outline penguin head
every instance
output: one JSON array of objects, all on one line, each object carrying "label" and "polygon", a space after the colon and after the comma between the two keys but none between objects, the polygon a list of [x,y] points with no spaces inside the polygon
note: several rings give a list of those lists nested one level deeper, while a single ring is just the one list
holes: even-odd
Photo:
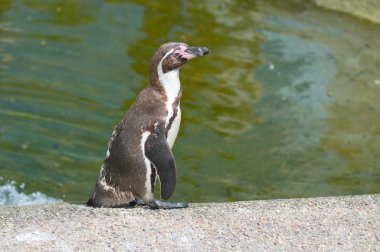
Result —
[{"label": "penguin head", "polygon": [[209,54],[209,49],[205,47],[191,47],[184,43],[176,42],[170,42],[165,44],[164,44],[157,50],[152,59],[151,66],[151,72],[157,69],[158,72],[162,71],[164,74],[173,70],[176,70],[188,61],[194,58],[205,55]]}]

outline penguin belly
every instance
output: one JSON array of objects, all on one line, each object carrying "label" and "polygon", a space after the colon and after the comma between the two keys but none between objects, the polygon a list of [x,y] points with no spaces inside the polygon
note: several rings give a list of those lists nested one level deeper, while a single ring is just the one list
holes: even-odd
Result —
[{"label": "penguin belly", "polygon": [[175,116],[170,128],[168,131],[167,137],[167,141],[170,147],[171,148],[172,148],[174,144],[179,130],[181,119],[181,111],[179,105],[177,108],[177,112],[176,116]]}]

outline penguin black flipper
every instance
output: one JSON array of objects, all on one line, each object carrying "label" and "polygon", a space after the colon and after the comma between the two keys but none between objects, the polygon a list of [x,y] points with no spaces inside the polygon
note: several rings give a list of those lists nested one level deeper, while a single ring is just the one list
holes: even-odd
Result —
[{"label": "penguin black flipper", "polygon": [[149,136],[146,141],[145,146],[145,154],[147,158],[151,161],[157,170],[161,185],[161,198],[165,200],[170,198],[170,197],[174,192],[176,185],[176,167],[175,160],[168,143],[167,142],[165,131],[165,126],[162,122],[162,124],[157,126],[154,131]]}]

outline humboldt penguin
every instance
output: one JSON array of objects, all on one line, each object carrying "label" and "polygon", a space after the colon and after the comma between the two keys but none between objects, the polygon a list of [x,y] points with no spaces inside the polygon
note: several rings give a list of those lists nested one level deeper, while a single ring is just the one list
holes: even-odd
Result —
[{"label": "humboldt penguin", "polygon": [[162,208],[182,208],[187,207],[188,203],[171,203],[154,199],[154,187],[157,176],[160,181],[161,187],[160,193],[161,199],[166,200],[172,196],[176,186],[176,163],[171,149],[174,144],[179,129],[181,118],[180,101],[182,93],[179,76],[179,68],[191,59],[208,54],[209,50],[205,47],[191,47],[184,43],[170,42],[161,46],[155,53],[150,64],[150,84],[141,92],[120,123],[113,132],[108,145],[108,149],[93,193],[87,203],[89,206],[104,207],[135,206],[138,202],[144,204],[153,209]]}]

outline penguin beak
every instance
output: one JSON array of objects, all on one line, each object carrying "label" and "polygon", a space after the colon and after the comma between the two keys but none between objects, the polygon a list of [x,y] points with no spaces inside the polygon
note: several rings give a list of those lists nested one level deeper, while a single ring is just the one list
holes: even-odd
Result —
[{"label": "penguin beak", "polygon": [[206,55],[209,53],[209,49],[205,47],[186,47],[188,48],[184,51],[187,53],[194,56],[195,57]]},{"label": "penguin beak", "polygon": [[190,47],[186,45],[181,45],[179,51],[179,53],[182,59],[187,60],[185,61],[201,56],[206,55],[209,53],[209,49],[205,47]]}]

